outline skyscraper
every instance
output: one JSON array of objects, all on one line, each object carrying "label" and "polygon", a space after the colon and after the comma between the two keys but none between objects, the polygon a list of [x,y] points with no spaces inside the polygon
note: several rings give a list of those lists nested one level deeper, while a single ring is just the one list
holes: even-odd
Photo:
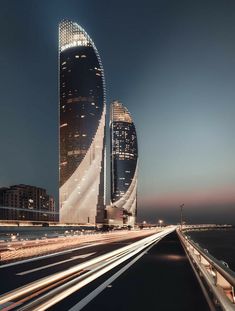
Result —
[{"label": "skyscraper", "polygon": [[[111,105],[110,127],[111,147],[111,208],[118,208],[119,210],[123,209],[123,220],[124,224],[133,226],[135,222],[137,201],[137,177],[138,153],[136,129],[131,116],[126,107],[118,101],[114,101]],[[109,212],[110,214],[110,207]]]},{"label": "skyscraper", "polygon": [[59,26],[59,67],[60,107],[60,189],[59,193],[60,207],[60,221],[63,223],[87,223],[94,224],[97,222],[102,222],[104,217],[104,204],[105,196],[104,192],[105,162],[105,143],[104,139],[105,133],[105,112],[106,114],[104,72],[98,52],[93,42],[84,29],[74,22],[65,20],[61,22]]},{"label": "skyscraper", "polygon": [[0,220],[15,221],[25,221],[54,222],[58,222],[58,213],[55,209],[55,202],[53,197],[47,194],[45,189],[29,185],[21,184],[3,188],[0,188]]}]

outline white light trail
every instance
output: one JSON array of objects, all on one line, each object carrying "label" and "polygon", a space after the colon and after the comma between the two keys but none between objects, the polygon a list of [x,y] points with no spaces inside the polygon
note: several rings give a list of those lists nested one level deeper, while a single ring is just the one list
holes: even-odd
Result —
[{"label": "white light trail", "polygon": [[[90,276],[81,275],[82,279],[79,283],[76,280],[76,285],[71,286],[66,290],[63,288],[67,285],[61,285],[59,288],[63,286],[62,292],[57,293],[56,297],[53,293],[53,298],[48,299],[45,306],[40,305],[41,307],[38,309],[34,307],[33,310],[46,310],[49,306],[54,304],[64,298],[69,295],[73,292],[84,286],[101,275],[110,270],[122,262],[133,256],[159,239],[170,233],[175,230],[175,227],[167,228],[160,232],[147,237],[140,240],[131,244],[110,252],[89,260],[83,263],[77,265],[66,270],[33,282],[29,284],[5,294],[0,297],[0,305],[10,301],[14,301],[18,298],[24,296],[28,296],[32,293],[36,291],[44,288],[54,283],[62,280],[68,277],[78,273],[84,270],[90,270],[86,273]],[[58,287],[52,291],[57,291]]]},{"label": "white light trail", "polygon": [[74,256],[71,258],[58,262],[44,266],[29,270],[18,273],[15,275],[22,275],[20,276],[24,275],[41,270],[46,269],[50,267],[55,266],[71,261],[79,259],[83,259],[88,257],[96,253],[94,251],[93,253],[83,254],[82,255]]}]

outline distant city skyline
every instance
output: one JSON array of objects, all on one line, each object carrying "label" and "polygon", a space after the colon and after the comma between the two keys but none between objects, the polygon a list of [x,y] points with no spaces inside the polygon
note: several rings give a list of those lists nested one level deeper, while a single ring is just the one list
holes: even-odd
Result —
[{"label": "distant city skyline", "polygon": [[29,185],[20,184],[18,185],[13,185],[8,188],[0,188],[0,220],[9,221],[25,221],[58,222],[59,218],[58,211],[56,211],[54,198],[47,193],[45,189],[44,189]]},{"label": "distant city skyline", "polygon": [[133,115],[137,130],[139,149],[138,219],[155,222],[161,217],[166,222],[179,222],[179,205],[185,202],[184,215],[188,222],[234,222],[235,214],[235,142],[234,138],[235,128],[235,60],[235,22],[234,17],[235,5],[233,1],[208,0],[190,1],[183,0],[155,1],[147,1],[143,4],[132,1],[77,1],[73,0],[43,1],[28,0],[16,1],[1,0],[0,22],[1,43],[0,60],[1,71],[0,116],[1,153],[0,158],[0,187],[23,183],[45,188],[58,199],[58,92],[57,65],[58,25],[61,19],[75,20],[84,27],[94,40],[101,56],[106,79],[108,105],[117,98],[126,105]]}]

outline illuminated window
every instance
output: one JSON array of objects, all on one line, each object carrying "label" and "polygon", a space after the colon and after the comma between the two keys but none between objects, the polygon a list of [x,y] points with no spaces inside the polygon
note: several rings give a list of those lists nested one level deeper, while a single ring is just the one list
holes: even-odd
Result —
[{"label": "illuminated window", "polygon": [[79,149],[75,149],[77,150],[68,151],[68,153],[67,153],[69,156],[74,155],[80,155],[81,154],[81,150]]}]

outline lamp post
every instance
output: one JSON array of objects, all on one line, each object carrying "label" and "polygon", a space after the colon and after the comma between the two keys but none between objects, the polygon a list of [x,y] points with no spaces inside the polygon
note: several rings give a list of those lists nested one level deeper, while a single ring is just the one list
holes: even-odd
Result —
[{"label": "lamp post", "polygon": [[183,221],[183,211],[184,203],[180,205],[180,225],[182,231]]}]

